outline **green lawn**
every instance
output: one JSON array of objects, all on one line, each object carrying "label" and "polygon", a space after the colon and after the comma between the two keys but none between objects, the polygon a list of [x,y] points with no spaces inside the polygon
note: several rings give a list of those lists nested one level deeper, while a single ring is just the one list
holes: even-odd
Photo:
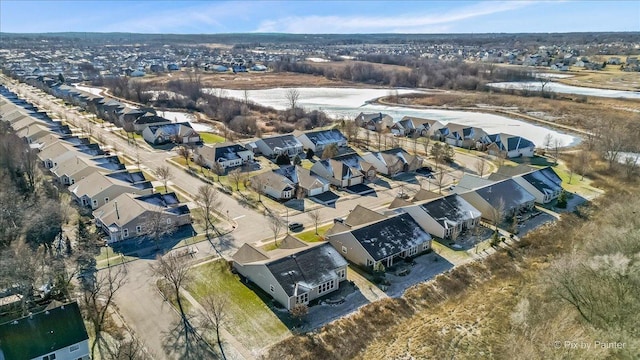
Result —
[{"label": "green lawn", "polygon": [[328,225],[318,226],[318,235],[315,234],[315,226],[312,225],[309,230],[298,234],[292,234],[302,240],[308,242],[315,242],[324,240],[322,236],[334,225],[332,224],[326,224]]},{"label": "green lawn", "polygon": [[194,280],[186,289],[200,302],[207,294],[223,294],[228,300],[226,311],[227,316],[225,328],[247,348],[257,350],[274,343],[289,335],[288,329],[258,295],[241,282],[239,276],[231,273],[224,261],[216,261],[192,268]]},{"label": "green lawn", "polygon": [[206,133],[202,132],[200,133],[199,133],[201,138],[204,143],[210,144],[217,143],[221,143],[225,141],[226,140],[222,137],[216,134],[210,133]]}]

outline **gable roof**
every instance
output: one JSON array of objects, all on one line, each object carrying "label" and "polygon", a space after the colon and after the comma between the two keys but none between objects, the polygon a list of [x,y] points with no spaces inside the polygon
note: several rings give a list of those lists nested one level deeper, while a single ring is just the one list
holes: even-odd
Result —
[{"label": "gable roof", "polygon": [[23,317],[0,325],[0,350],[3,354],[5,359],[30,359],[44,355],[80,342],[87,340],[88,336],[77,302],[72,302]]},{"label": "gable roof", "polygon": [[[69,187],[70,191],[77,196],[85,196],[92,197],[107,189],[112,186],[118,186],[129,187],[131,191],[149,189],[153,188],[151,182],[145,180],[141,172],[137,173],[129,173],[125,171],[108,174],[104,174],[99,172],[95,172],[78,181]],[[142,180],[139,179],[141,175]]]},{"label": "gable roof", "polygon": [[301,136],[305,136],[315,145],[323,145],[341,142],[346,142],[346,137],[337,129],[331,129],[327,130],[320,130],[307,132],[302,134]]},{"label": "gable roof", "polygon": [[466,173],[463,176],[455,186],[454,188],[454,192],[459,193],[464,192],[485,186],[494,183],[495,181]]},{"label": "gable roof", "polygon": [[486,201],[495,209],[499,209],[503,206],[503,211],[507,211],[511,209],[516,208],[526,203],[535,201],[535,197],[512,179],[507,179],[502,181],[496,182],[481,188],[476,189],[475,192]]},{"label": "gable roof", "polygon": [[375,262],[396,254],[430,240],[431,236],[420,227],[417,223],[410,215],[405,213],[357,228],[350,231],[354,237],[373,258]]},{"label": "gable roof", "polygon": [[360,205],[356,205],[356,206],[349,214],[345,219],[344,223],[352,227],[358,226],[364,224],[382,220],[387,217],[377,212],[364,207]]},{"label": "gable roof", "polygon": [[165,213],[179,216],[190,213],[189,208],[185,205],[180,205],[179,201],[175,193],[169,193],[163,194],[157,193],[141,196],[129,193],[124,193],[114,199],[110,202],[102,206],[93,212],[94,217],[98,219],[104,224],[108,226],[114,225],[121,226],[125,225],[148,211],[161,211]]},{"label": "gable roof", "polygon": [[266,266],[284,290],[288,296],[296,296],[332,279],[336,279],[338,276],[335,270],[347,265],[346,260],[337,252],[333,246],[326,242],[319,245],[313,246],[307,246],[307,248],[266,263]]},{"label": "gable roof", "polygon": [[502,133],[497,134],[486,135],[492,143],[496,144],[499,150],[504,151],[511,151],[520,149],[524,149],[530,147],[535,147],[535,144],[531,141],[525,138],[519,136]]},{"label": "gable roof", "polygon": [[[550,167],[522,175],[522,177],[525,180],[542,193],[545,194],[553,194],[562,191],[562,187],[555,180],[560,179]],[[558,178],[552,178],[554,174]],[[547,170],[546,172],[543,170]]]},{"label": "gable roof", "polygon": [[454,226],[461,222],[471,219],[479,218],[482,213],[457,194],[453,194],[418,205],[437,222],[444,228],[448,228],[449,225]]},{"label": "gable roof", "polygon": [[261,141],[265,143],[272,151],[278,148],[282,149],[294,147],[302,147],[302,145],[299,140],[298,140],[291,134],[285,134],[283,135],[270,137],[266,138],[262,138]]}]

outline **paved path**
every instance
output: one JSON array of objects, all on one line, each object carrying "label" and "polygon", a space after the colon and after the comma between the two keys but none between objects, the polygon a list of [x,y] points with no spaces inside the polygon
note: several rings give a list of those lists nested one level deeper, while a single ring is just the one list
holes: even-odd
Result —
[{"label": "paved path", "polygon": [[357,272],[351,269],[349,269],[347,273],[347,278],[355,283],[362,294],[370,302],[374,302],[381,299],[390,297],[388,295]]}]

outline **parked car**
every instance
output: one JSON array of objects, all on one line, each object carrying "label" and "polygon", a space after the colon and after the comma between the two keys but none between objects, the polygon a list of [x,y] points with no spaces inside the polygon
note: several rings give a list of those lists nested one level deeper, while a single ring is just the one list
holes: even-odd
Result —
[{"label": "parked car", "polygon": [[300,231],[305,227],[300,223],[294,222],[289,224],[289,230],[292,231]]}]

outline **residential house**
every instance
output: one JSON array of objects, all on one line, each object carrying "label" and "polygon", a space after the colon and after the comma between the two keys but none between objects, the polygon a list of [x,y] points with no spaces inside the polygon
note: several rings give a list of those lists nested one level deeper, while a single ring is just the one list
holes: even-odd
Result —
[{"label": "residential house", "polygon": [[106,204],[120,195],[124,193],[130,193],[136,195],[147,195],[152,194],[154,190],[152,184],[144,176],[142,172],[136,172],[132,173],[125,171],[108,174],[104,174],[96,171],[70,186],[69,190],[80,205],[89,207],[95,209]]},{"label": "residential house", "polygon": [[254,161],[254,155],[252,151],[247,149],[241,145],[227,142],[213,145],[205,145],[194,148],[194,159],[212,170],[215,166],[215,164],[219,164],[225,169],[236,167]]},{"label": "residential house", "polygon": [[333,185],[339,187],[345,187],[363,183],[364,178],[363,173],[359,170],[350,166],[346,163],[333,159],[326,159],[324,160],[316,161],[310,169],[311,173],[319,176],[329,181]]},{"label": "residential house", "polygon": [[[254,176],[254,180],[250,182],[256,191],[260,191],[265,194],[277,200],[287,200],[293,198],[295,195],[296,186],[294,182],[287,178],[287,177],[272,171],[268,171]],[[261,190],[256,188],[256,186],[262,186]]]},{"label": "residential house", "polygon": [[254,142],[258,152],[265,156],[274,158],[282,154],[286,154],[290,157],[303,153],[303,144],[291,134],[287,134],[259,139]]},{"label": "residential house", "polygon": [[136,119],[130,124],[125,124],[125,130],[132,131],[127,129],[132,128],[136,133],[141,134],[144,130],[144,129],[150,126],[159,126],[172,124],[171,120],[165,118],[154,114],[150,112],[147,112],[142,115]]},{"label": "residential house", "polygon": [[125,165],[120,162],[117,156],[101,157],[90,158],[90,157],[78,155],[65,160],[58,163],[58,165],[51,168],[50,170],[63,185],[71,185],[85,177],[95,172],[109,173],[116,171],[120,171],[125,169]]},{"label": "residential house", "polygon": [[410,154],[400,147],[379,152],[372,152],[363,154],[362,158],[374,166],[377,172],[392,177],[396,176],[401,173],[412,172],[422,167],[423,160],[420,156]]},{"label": "residential house", "polygon": [[120,115],[124,113],[126,106],[120,102],[112,99],[105,102],[103,106],[103,110],[100,117],[115,124],[118,124]]},{"label": "residential house", "polygon": [[39,360],[90,360],[89,338],[77,301],[61,304],[54,301],[45,309],[14,320],[9,321],[0,325],[0,360],[26,359]]},{"label": "residential house", "polygon": [[[551,167],[547,167],[540,169],[524,166],[511,167],[501,166],[496,173],[489,175],[489,180],[501,180],[507,178],[511,178],[533,195],[536,197],[536,203],[545,204],[550,202],[558,197],[563,192],[562,184],[562,180]],[[524,171],[524,172],[513,175],[514,171]]]},{"label": "residential house", "polygon": [[328,130],[321,130],[306,132],[295,136],[301,142],[304,148],[311,149],[316,154],[320,155],[328,145],[334,144],[338,147],[347,147],[347,139],[338,129],[330,129]]},{"label": "residential house", "polygon": [[111,243],[135,237],[144,236],[151,226],[156,226],[156,220],[166,226],[175,227],[191,224],[190,209],[185,205],[181,205],[175,193],[168,193],[162,194],[158,193],[140,196],[129,193],[125,193],[118,196],[110,202],[104,205],[93,212],[97,227],[103,230],[108,236],[108,243]]},{"label": "residential house", "polygon": [[[74,144],[66,140],[59,140],[45,147],[41,148],[37,156],[43,161],[45,168],[50,169],[67,160],[74,157],[79,156],[94,157],[104,155],[104,153],[100,148],[98,144],[86,144],[83,142],[79,144]],[[50,138],[46,137],[42,140],[47,140]]]},{"label": "residential house", "polygon": [[349,154],[342,155],[332,158],[335,160],[341,162],[351,168],[359,171],[364,175],[364,180],[369,181],[374,181],[377,176],[377,172],[375,166],[368,162],[364,160],[361,156],[354,152]]},{"label": "residential house", "polygon": [[433,136],[435,131],[443,127],[443,124],[436,120],[405,116],[402,119],[391,126],[391,132],[396,136],[414,136],[414,134],[425,137],[429,136]]},{"label": "residential house", "polygon": [[394,121],[392,117],[386,114],[380,113],[360,113],[355,119],[357,125],[372,131],[382,132],[388,130],[393,125]]},{"label": "residential house", "polygon": [[432,235],[444,239],[455,239],[464,231],[472,229],[479,224],[482,213],[457,194],[451,194],[446,196],[435,199],[429,200],[420,204],[403,207],[398,211],[406,212],[411,215],[414,220],[424,229]]},{"label": "residential house", "polygon": [[[431,236],[408,214],[400,214],[398,215],[363,225],[351,227],[345,230],[327,235],[327,240],[347,259],[355,264],[369,269],[380,270],[392,266],[397,259],[411,257],[430,249],[431,245]],[[339,226],[349,226],[344,223]]]},{"label": "residential house", "polygon": [[241,275],[258,286],[288,310],[299,304],[307,305],[312,301],[339,289],[340,283],[346,279],[347,271],[347,261],[327,242],[313,244],[301,241],[292,236],[287,236],[281,243],[278,249],[266,252],[246,242],[232,257],[234,269]]},{"label": "residential house", "polygon": [[533,209],[536,198],[523,187],[512,179],[501,180],[469,191],[458,187],[454,188],[454,191],[470,204],[481,212],[483,218],[493,222],[500,222],[511,217]]},{"label": "residential house", "polygon": [[142,136],[149,144],[156,145],[160,145],[169,143],[182,144],[193,144],[201,141],[199,134],[194,130],[188,122],[182,122],[180,123],[173,123],[162,125],[154,125],[146,127],[142,132]]},{"label": "residential house", "polygon": [[534,157],[535,144],[531,141],[525,138],[518,136],[501,133],[497,134],[487,135],[485,140],[487,152],[492,155],[499,156],[506,156],[507,158],[528,157]]},{"label": "residential house", "polygon": [[313,175],[309,170],[297,165],[295,166],[284,166],[273,171],[273,172],[286,177],[287,178],[296,185],[297,190],[298,198],[315,196],[319,195],[330,190],[330,182],[327,180],[321,177]]},{"label": "residential house", "polygon": [[442,140],[453,146],[467,148],[476,148],[478,145],[487,134],[485,131],[477,127],[473,127],[461,124],[449,123],[445,126],[448,131]]}]

